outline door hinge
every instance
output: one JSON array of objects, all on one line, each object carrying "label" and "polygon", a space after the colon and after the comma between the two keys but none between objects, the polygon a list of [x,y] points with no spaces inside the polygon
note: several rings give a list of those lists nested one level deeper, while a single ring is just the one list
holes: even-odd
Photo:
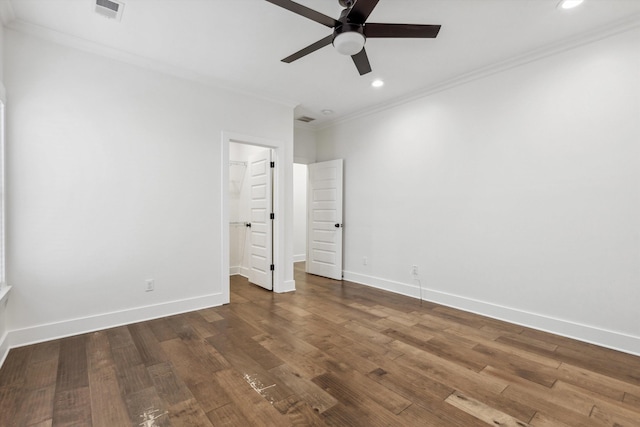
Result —
[{"label": "door hinge", "polygon": [[274,213],[270,213],[270,219],[273,220],[275,219],[275,215]]},{"label": "door hinge", "polygon": [[275,168],[275,162],[273,161],[270,162],[270,167],[273,168]]},{"label": "door hinge", "polygon": [[275,270],[275,266],[276,265],[272,264],[270,266],[270,271],[274,271]]}]

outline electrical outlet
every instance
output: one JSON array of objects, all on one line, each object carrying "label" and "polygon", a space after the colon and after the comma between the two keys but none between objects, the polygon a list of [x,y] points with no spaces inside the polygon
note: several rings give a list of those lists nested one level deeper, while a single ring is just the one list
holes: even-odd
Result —
[{"label": "electrical outlet", "polygon": [[411,269],[411,273],[413,276],[417,276],[419,274],[418,271],[418,267],[417,265],[413,265]]},{"label": "electrical outlet", "polygon": [[147,279],[145,282],[145,291],[148,292],[154,291],[155,286],[155,282],[154,279]]},{"label": "electrical outlet", "polygon": [[362,263],[365,267],[368,263],[368,261],[367,257],[363,257],[362,259]]}]

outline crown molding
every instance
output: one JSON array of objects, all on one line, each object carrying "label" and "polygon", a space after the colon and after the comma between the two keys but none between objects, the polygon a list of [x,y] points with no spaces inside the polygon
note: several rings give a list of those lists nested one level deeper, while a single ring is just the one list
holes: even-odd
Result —
[{"label": "crown molding", "polygon": [[0,21],[4,27],[16,19],[12,4],[10,0],[0,0]]},{"label": "crown molding", "polygon": [[490,65],[454,77],[404,96],[397,97],[390,100],[346,115],[336,119],[316,124],[313,129],[320,131],[380,112],[385,111],[446,90],[530,63],[617,35],[640,27],[640,14],[634,14],[627,17],[552,44],[547,45]]},{"label": "crown molding", "polygon": [[299,105],[297,101],[235,86],[227,82],[186,69],[157,61],[81,38],[62,33],[51,29],[22,21],[17,18],[5,25],[7,29],[42,39],[57,44],[125,63],[149,70],[205,85],[214,88],[238,94],[259,100],[283,106],[292,109]]}]

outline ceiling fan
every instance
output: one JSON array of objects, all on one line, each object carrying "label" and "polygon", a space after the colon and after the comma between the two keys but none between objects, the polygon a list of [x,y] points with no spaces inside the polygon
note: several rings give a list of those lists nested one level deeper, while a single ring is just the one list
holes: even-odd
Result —
[{"label": "ceiling fan", "polygon": [[290,63],[332,43],[339,53],[351,56],[361,76],[372,71],[364,46],[367,38],[436,38],[440,29],[441,25],[398,24],[382,23],[366,23],[367,19],[380,0],[338,0],[341,6],[345,8],[337,20],[290,0],[266,0],[269,2],[333,29],[332,34],[283,59],[282,62]]}]

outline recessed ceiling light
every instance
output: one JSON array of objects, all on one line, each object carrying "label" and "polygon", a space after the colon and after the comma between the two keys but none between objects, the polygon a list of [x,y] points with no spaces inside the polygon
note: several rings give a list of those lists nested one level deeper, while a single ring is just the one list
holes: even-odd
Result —
[{"label": "recessed ceiling light", "polygon": [[334,113],[334,111],[330,109],[325,109],[321,110],[321,112],[323,115],[330,115]]},{"label": "recessed ceiling light", "polygon": [[384,81],[380,79],[375,79],[371,84],[372,87],[377,88],[382,87],[384,85]]},{"label": "recessed ceiling light", "polygon": [[578,6],[583,3],[583,0],[562,0],[558,5],[559,8],[567,10],[572,9]]}]

